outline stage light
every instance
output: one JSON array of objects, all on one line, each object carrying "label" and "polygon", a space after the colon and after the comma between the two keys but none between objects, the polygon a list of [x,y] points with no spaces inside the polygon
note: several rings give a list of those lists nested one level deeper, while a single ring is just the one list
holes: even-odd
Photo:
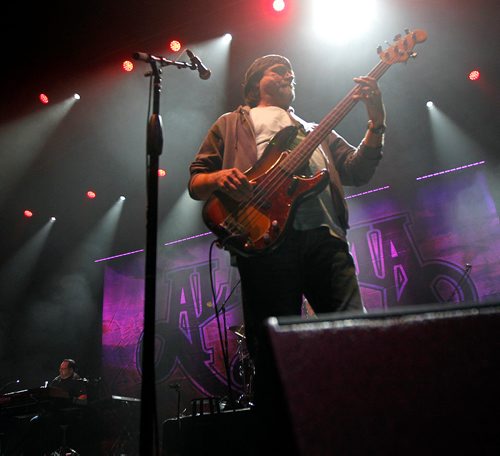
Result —
[{"label": "stage light", "polygon": [[122,69],[127,72],[129,72],[133,71],[134,67],[134,63],[128,60],[124,60],[122,64]]},{"label": "stage light", "polygon": [[169,46],[170,50],[174,52],[178,52],[181,48],[182,47],[180,42],[176,40],[172,40],[171,42],[170,40]]},{"label": "stage light", "polygon": [[480,74],[479,70],[474,70],[470,72],[468,76],[468,79],[472,81],[476,81],[480,79]]},{"label": "stage light", "polygon": [[165,177],[167,174],[166,170],[162,169],[159,169],[158,172],[158,176],[161,177]]},{"label": "stage light", "polygon": [[[377,16],[377,9],[375,4],[375,0],[359,0],[356,2],[347,2],[344,0],[315,0],[312,4],[312,27],[321,38],[330,42],[345,43],[363,35],[363,32],[367,32],[375,21]],[[333,19],[335,23],[334,28],[332,24]]]},{"label": "stage light", "polygon": [[346,196],[345,199],[349,199],[356,198],[362,196],[363,196],[377,192],[378,192],[390,189],[390,186],[386,185],[388,186],[385,186],[373,189],[355,194]]},{"label": "stage light", "polygon": [[232,41],[232,35],[230,33],[226,33],[223,37],[223,41],[226,43],[228,43]]},{"label": "stage light", "polygon": [[49,103],[49,99],[47,95],[43,93],[42,92],[39,96],[39,100],[44,104],[48,104]]},{"label": "stage light", "polygon": [[81,96],[77,93],[76,92],[73,96],[74,99],[76,100],[80,100],[81,98]]},{"label": "stage light", "polygon": [[94,199],[96,197],[96,193],[90,190],[91,191],[87,191],[86,196],[90,199]]},{"label": "stage light", "polygon": [[126,197],[122,195],[122,196],[119,197],[120,202],[121,201],[123,201],[127,198]]},{"label": "stage light", "polygon": [[435,172],[434,173],[422,176],[416,178],[417,181],[428,179],[434,177],[439,176],[450,173],[467,169],[481,165],[485,164],[485,160],[481,160],[483,161],[476,162],[461,166],[453,168]]},{"label": "stage light", "polygon": [[284,10],[285,8],[285,4],[284,0],[274,0],[273,3],[273,8],[276,12],[280,12]]},{"label": "stage light", "polygon": [[56,217],[51,217],[50,220],[51,222],[55,222],[56,221]]},{"label": "stage light", "polygon": [[432,108],[434,105],[435,104],[431,101],[428,101],[426,104],[426,105],[428,108]]},{"label": "stage light", "polygon": [[31,218],[33,216],[33,212],[29,210],[25,210],[24,212],[24,216],[27,218]]}]

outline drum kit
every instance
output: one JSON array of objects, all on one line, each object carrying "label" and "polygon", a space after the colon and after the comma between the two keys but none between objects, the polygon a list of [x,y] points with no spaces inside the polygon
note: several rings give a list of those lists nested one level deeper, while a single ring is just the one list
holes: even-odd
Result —
[{"label": "drum kit", "polygon": [[244,325],[238,325],[234,326],[230,326],[229,329],[236,337],[237,345],[237,349],[235,359],[236,372],[234,374],[235,380],[241,387],[242,394],[238,398],[237,403],[243,407],[249,407],[253,405],[253,395],[255,371],[255,367],[247,348],[246,341],[245,330]]}]

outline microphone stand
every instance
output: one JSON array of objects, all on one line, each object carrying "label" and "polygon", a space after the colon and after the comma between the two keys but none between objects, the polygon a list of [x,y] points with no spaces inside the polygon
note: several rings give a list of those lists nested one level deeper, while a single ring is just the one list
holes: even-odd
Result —
[{"label": "microphone stand", "polygon": [[[228,404],[227,404],[234,412],[236,409],[236,402],[234,398],[234,394],[232,384],[230,367],[229,350],[227,335],[226,314],[226,305],[229,299],[235,290],[240,281],[237,282],[223,303],[220,309],[218,308],[214,280],[214,275],[212,269],[212,250],[217,241],[213,241],[210,247],[209,253],[210,275],[210,280],[215,314],[218,327],[219,339],[223,355],[223,359],[227,378]],[[222,336],[222,332],[220,318],[221,312],[223,317],[223,329],[224,333]]]},{"label": "microphone stand", "polygon": [[170,384],[169,387],[173,389],[177,392],[177,416],[176,414],[178,425],[178,430],[180,434],[181,426],[181,409],[180,411],[181,404],[181,388],[179,383],[173,383],[175,384]]},{"label": "microphone stand", "polygon": [[160,113],[161,75],[161,66],[174,65],[180,68],[198,69],[196,65],[184,62],[178,62],[142,53],[136,53],[132,56],[138,60],[147,61],[151,66],[151,71],[145,74],[153,79],[153,99],[152,112],[147,125],[147,139],[146,143],[147,165],[147,198],[146,221],[145,274],[145,292],[142,358],[141,409],[140,426],[140,440],[139,447],[141,456],[159,456],[159,437],[156,405],[155,368],[154,364],[155,356],[155,311],[157,254],[158,197],[158,181],[159,157],[162,153],[163,141],[162,121]]}]

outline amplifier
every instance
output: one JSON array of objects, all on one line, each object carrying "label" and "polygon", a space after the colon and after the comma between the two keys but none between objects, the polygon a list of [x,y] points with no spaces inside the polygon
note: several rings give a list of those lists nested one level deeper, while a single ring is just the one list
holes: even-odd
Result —
[{"label": "amplifier", "polygon": [[[296,453],[305,456],[344,454],[500,454],[500,434],[498,427],[500,416],[500,304],[468,305],[453,304],[410,307],[373,314],[337,314],[307,321],[296,318],[270,319],[267,323],[270,349],[274,358],[266,364],[269,371],[264,373],[272,384],[266,401],[275,421],[289,422],[289,427],[281,437],[293,440]],[[283,402],[273,407],[272,398],[277,396],[281,393]]]}]

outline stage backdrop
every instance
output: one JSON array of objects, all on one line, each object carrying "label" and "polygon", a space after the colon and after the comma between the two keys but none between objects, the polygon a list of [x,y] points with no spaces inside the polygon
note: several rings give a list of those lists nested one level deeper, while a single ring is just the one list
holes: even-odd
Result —
[{"label": "stage backdrop", "polygon": [[[379,311],[390,307],[450,302],[480,303],[497,299],[500,294],[500,229],[498,215],[488,187],[484,166],[480,165],[416,181],[404,190],[387,186],[356,194],[352,192],[348,199],[351,212],[350,246],[356,264],[365,305],[369,311]],[[191,399],[209,396],[224,397],[227,393],[226,371],[220,340],[227,338],[229,349],[231,382],[237,396],[243,393],[247,380],[241,376],[241,355],[245,350],[238,352],[238,338],[233,331],[243,324],[238,271],[230,265],[228,253],[210,245],[215,238],[210,232],[164,246],[158,252],[156,315],[156,364],[158,413],[161,420],[176,416],[179,398],[182,411],[189,413]],[[141,374],[141,337],[143,328],[144,284],[144,253],[137,253],[106,261],[103,310],[103,378],[109,394],[139,397]],[[209,261],[211,251],[217,307],[221,317],[217,320],[211,288]],[[306,302],[303,318],[314,318]],[[233,329],[224,333],[224,327]]]}]

